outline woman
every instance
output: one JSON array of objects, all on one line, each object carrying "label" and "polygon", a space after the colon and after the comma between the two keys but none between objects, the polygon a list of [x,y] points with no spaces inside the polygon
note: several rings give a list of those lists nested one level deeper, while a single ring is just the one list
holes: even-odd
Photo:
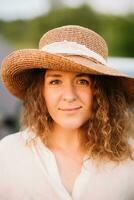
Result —
[{"label": "woman", "polygon": [[108,66],[106,60],[108,53],[107,45],[103,38],[92,30],[79,26],[73,25],[69,25],[50,30],[42,36],[39,45],[39,49],[29,49],[19,50],[14,52],[4,59],[2,66],[2,76],[4,84],[11,93],[23,101],[23,107],[21,120],[22,126],[20,132],[5,137],[0,144],[0,199],[5,200],[12,200],[16,199],[23,200],[42,200],[46,199],[65,200],[86,200],[90,199],[97,200],[130,200],[134,199],[134,172],[133,149],[133,139],[132,114],[130,110],[134,103],[134,79]]}]

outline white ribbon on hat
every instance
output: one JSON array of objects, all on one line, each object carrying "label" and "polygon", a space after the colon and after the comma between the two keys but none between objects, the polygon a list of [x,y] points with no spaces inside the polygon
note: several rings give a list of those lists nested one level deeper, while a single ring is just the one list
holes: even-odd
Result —
[{"label": "white ribbon on hat", "polygon": [[106,64],[106,60],[99,54],[86,47],[85,45],[79,44],[79,43],[65,40],[61,42],[56,42],[46,45],[40,49],[49,53],[63,54],[68,55],[77,55],[89,58],[93,58],[97,60],[99,62],[103,64]]}]

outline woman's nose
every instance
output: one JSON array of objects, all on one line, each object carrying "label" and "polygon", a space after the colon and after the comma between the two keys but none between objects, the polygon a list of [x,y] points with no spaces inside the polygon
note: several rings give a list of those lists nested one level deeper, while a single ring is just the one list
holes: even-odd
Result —
[{"label": "woman's nose", "polygon": [[68,85],[70,86],[65,87],[63,91],[63,100],[66,101],[71,102],[76,100],[77,99],[76,90],[72,85]]}]

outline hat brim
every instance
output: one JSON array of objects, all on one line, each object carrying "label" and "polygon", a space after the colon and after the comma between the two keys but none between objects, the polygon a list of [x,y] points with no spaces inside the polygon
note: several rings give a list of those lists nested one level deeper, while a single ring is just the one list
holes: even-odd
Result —
[{"label": "hat brim", "polygon": [[54,54],[46,52],[41,50],[35,49],[22,49],[24,50],[19,50],[15,51],[7,56],[3,61],[2,64],[2,75],[3,81],[7,89],[15,96],[23,100],[24,98],[26,89],[28,88],[36,74],[34,70],[32,69],[48,69],[64,71],[79,72],[92,74],[101,75],[115,76],[120,78],[123,83],[126,88],[127,94],[128,92],[130,97],[134,99],[134,78],[133,78],[114,69],[108,66],[102,64],[91,58],[91,59],[79,56],[71,55],[66,55]]}]

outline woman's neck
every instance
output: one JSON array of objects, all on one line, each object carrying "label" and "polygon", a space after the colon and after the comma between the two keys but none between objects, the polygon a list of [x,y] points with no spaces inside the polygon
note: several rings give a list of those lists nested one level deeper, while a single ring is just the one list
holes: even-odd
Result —
[{"label": "woman's neck", "polygon": [[86,141],[85,138],[85,132],[79,129],[66,129],[57,125],[55,125],[50,135],[49,134],[48,142],[48,146],[50,149],[54,149],[56,148],[67,151],[71,153],[72,152],[76,153],[80,152],[84,152],[85,150],[85,145],[84,145]]}]

